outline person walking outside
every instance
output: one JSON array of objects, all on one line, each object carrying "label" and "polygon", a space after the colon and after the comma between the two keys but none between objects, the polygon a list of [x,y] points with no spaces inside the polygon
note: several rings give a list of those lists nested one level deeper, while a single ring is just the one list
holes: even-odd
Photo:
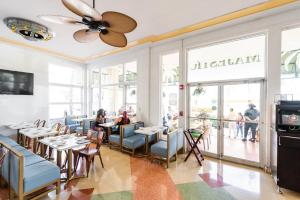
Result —
[{"label": "person walking outside", "polygon": [[228,130],[229,128],[228,133],[230,139],[232,134],[233,137],[235,137],[235,133],[236,123],[237,117],[236,113],[235,113],[233,108],[230,108],[230,112],[227,118],[228,122],[229,120],[228,125]]},{"label": "person walking outside", "polygon": [[247,141],[248,131],[251,130],[251,138],[248,140],[254,143],[255,142],[256,130],[258,125],[258,121],[260,113],[259,112],[255,107],[256,107],[253,103],[249,103],[248,105],[248,109],[246,110],[244,114],[245,120],[244,137],[242,140],[243,141]]},{"label": "person walking outside", "polygon": [[234,137],[238,137],[239,135],[239,131],[241,134],[241,138],[243,138],[244,133],[243,135],[244,129],[243,131],[244,127],[244,117],[242,113],[240,112],[239,112],[237,117],[236,126],[236,136]]}]

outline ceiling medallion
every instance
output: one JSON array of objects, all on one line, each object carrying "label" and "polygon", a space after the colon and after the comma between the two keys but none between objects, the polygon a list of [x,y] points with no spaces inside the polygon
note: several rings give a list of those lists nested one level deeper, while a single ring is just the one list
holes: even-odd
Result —
[{"label": "ceiling medallion", "polygon": [[22,36],[26,39],[32,41],[47,41],[53,38],[54,35],[53,34],[48,28],[43,25],[40,24],[32,21],[20,18],[10,17],[8,17],[3,20],[7,27],[12,30],[12,32],[16,33]]}]

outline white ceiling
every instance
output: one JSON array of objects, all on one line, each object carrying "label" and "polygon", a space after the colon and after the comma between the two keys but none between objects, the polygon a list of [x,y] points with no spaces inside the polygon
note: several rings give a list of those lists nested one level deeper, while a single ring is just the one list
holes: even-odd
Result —
[{"label": "white ceiling", "polygon": [[[85,27],[80,25],[59,25],[43,21],[36,16],[41,15],[62,15],[74,17],[78,17],[66,9],[63,5],[60,0],[0,0],[0,36],[6,38],[44,48],[54,51],[72,56],[83,58],[107,51],[113,48],[98,40],[94,42],[85,44],[77,43],[72,36],[75,31]],[[152,35],[156,35],[172,31],[177,29],[183,27],[197,23],[235,11],[261,3],[266,2],[266,0],[186,0],[100,0],[96,0],[96,9],[101,13],[107,11],[115,11],[124,13],[134,18],[138,23],[138,27],[132,32],[127,35],[129,42]],[[12,33],[5,25],[2,21],[4,18],[9,16],[20,17],[36,21],[49,27],[56,35],[53,39],[47,42],[32,42],[25,40],[20,36]],[[92,0],[84,0],[88,3],[92,4]]]}]

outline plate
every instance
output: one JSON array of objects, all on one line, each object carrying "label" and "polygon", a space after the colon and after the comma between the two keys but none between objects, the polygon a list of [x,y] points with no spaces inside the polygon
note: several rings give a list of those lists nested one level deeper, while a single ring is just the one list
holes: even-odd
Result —
[{"label": "plate", "polygon": [[79,140],[75,143],[80,144],[88,143],[90,141],[88,140]]},{"label": "plate", "polygon": [[58,141],[54,143],[56,144],[55,145],[59,146],[63,146],[67,143],[64,141]]}]

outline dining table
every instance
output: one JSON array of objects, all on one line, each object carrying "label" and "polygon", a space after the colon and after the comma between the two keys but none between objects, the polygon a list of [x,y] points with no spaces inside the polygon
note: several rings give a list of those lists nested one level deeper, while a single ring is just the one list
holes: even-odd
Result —
[{"label": "dining table", "polygon": [[115,122],[106,122],[108,123],[99,124],[99,126],[105,129],[107,129],[107,133],[105,139],[106,142],[109,143],[109,136],[112,132],[112,127],[114,127],[116,125]]},{"label": "dining table", "polygon": [[48,137],[39,140],[39,142],[56,150],[57,154],[57,164],[59,168],[60,166],[61,172],[64,172],[64,169],[62,169],[62,161],[61,163],[62,152],[66,151],[67,153],[67,163],[66,170],[67,176],[66,180],[67,182],[66,186],[67,185],[69,181],[74,179],[76,178],[80,178],[83,176],[78,176],[76,177],[74,172],[74,176],[72,176],[73,171],[72,166],[72,162],[73,156],[72,149],[78,148],[84,146],[85,146],[91,143],[86,137],[87,136],[79,136],[76,134],[67,134],[63,135]]},{"label": "dining table", "polygon": [[[19,131],[20,135],[26,136],[27,137],[33,140],[33,152],[36,153],[37,153],[37,141],[40,137],[41,138],[54,135],[59,134],[59,132],[50,128],[42,127],[36,128],[38,127],[34,127],[32,128],[28,128],[22,129]],[[25,144],[25,137],[22,137],[23,139],[22,143]]]},{"label": "dining table", "polygon": [[9,128],[17,131],[17,143],[22,145],[26,145],[21,143],[24,142],[21,139],[20,130],[23,129],[36,127],[36,125],[32,122],[23,122],[19,123],[16,123],[7,125],[8,127]]},{"label": "dining table", "polygon": [[135,133],[145,135],[146,152],[146,155],[150,154],[149,153],[149,137],[152,135],[156,135],[156,142],[158,139],[158,134],[163,131],[164,131],[165,127],[157,126],[152,126],[148,127],[140,127],[139,129],[135,130]]}]

